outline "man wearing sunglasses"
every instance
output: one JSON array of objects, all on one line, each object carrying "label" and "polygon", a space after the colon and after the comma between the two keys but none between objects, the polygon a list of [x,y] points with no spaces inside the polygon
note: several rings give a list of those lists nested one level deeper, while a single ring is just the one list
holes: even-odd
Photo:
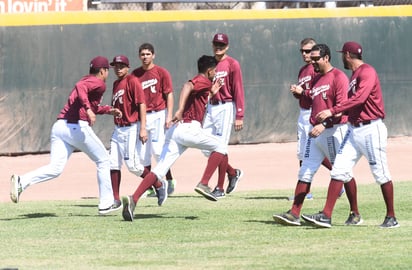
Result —
[{"label": "man wearing sunglasses", "polygon": [[[285,213],[273,215],[274,220],[278,223],[285,225],[300,226],[301,224],[299,216],[306,196],[309,191],[313,177],[319,168],[323,160],[327,157],[332,163],[335,159],[336,153],[344,139],[347,128],[347,116],[340,114],[329,118],[324,121],[318,121],[315,116],[321,111],[338,105],[347,100],[348,79],[344,72],[332,66],[330,50],[326,44],[317,44],[312,47],[311,54],[311,58],[314,69],[318,73],[312,81],[313,84],[311,90],[305,90],[299,85],[292,85],[290,91],[294,94],[311,97],[312,101],[312,109],[309,121],[312,126],[309,132],[309,137],[306,143],[303,161],[298,174],[298,182],[295,189],[295,197],[291,209]],[[352,212],[357,214],[360,220],[355,220],[355,224],[362,222],[357,207],[356,200],[352,200],[348,193],[353,194],[352,191],[357,188],[354,178],[345,185]],[[350,215],[346,223],[348,225],[354,225]]]},{"label": "man wearing sunglasses", "polygon": [[[305,149],[305,147],[311,125],[309,119],[311,113],[312,99],[307,96],[294,94],[295,98],[299,100],[299,106],[300,110],[297,125],[297,155],[299,162],[299,166],[301,166]],[[300,52],[305,65],[300,68],[298,75],[298,85],[302,86],[303,89],[307,90],[311,89],[312,85],[312,81],[316,74],[314,70],[310,56],[312,47],[317,43],[313,38],[304,38],[300,44]],[[327,169],[331,170],[332,166],[326,157],[321,164],[327,168]],[[309,193],[306,195],[306,199],[312,199],[313,197],[312,193]],[[291,196],[288,200],[293,200],[295,196]]]},{"label": "man wearing sunglasses", "polygon": [[383,97],[379,79],[375,69],[368,64],[363,62],[362,57],[362,48],[360,44],[351,41],[345,43],[341,51],[345,69],[351,70],[352,74],[348,94],[348,100],[327,109],[323,110],[316,115],[317,121],[324,121],[331,118],[335,115],[344,112],[348,112],[349,129],[344,141],[339,152],[336,157],[331,174],[331,179],[328,190],[328,194],[326,203],[322,212],[314,215],[301,216],[306,220],[319,227],[323,227],[328,226],[321,220],[325,217],[330,219],[337,197],[337,190],[342,187],[342,184],[350,180],[353,168],[362,156],[366,157],[376,182],[380,185],[386,208],[386,215],[383,222],[380,226],[382,228],[395,228],[400,226],[395,217],[393,185],[387,162],[386,148],[387,142],[387,130],[386,126],[382,120],[385,116]]}]

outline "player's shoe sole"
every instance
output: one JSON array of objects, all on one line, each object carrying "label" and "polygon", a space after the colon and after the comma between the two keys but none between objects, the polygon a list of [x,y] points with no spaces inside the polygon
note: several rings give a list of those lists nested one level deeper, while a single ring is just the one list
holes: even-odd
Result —
[{"label": "player's shoe sole", "polygon": [[17,203],[19,202],[19,198],[22,191],[22,188],[20,182],[20,177],[17,175],[12,175],[10,181],[11,186],[10,187],[10,200],[11,198],[12,202]]}]

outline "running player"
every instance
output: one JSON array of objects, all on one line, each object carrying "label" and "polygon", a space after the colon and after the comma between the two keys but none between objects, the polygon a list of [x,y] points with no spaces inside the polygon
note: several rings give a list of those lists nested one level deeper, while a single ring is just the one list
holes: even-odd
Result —
[{"label": "running player", "polygon": [[121,169],[123,161],[129,171],[139,177],[144,177],[148,172],[140,162],[140,158],[136,149],[136,143],[137,139],[143,143],[147,142],[146,122],[146,112],[145,97],[139,79],[133,75],[129,74],[129,59],[123,55],[119,55],[114,57],[110,65],[112,66],[117,77],[113,84],[112,107],[119,109],[122,113],[122,117],[115,117],[114,120],[115,127],[111,139],[110,145],[111,179],[115,204],[120,206],[121,204],[119,192],[121,179]]},{"label": "running player", "polygon": [[[152,155],[158,162],[165,139],[165,133],[172,118],[174,98],[173,97],[173,89],[172,80],[169,72],[164,68],[154,63],[155,55],[154,45],[148,43],[144,43],[139,48],[139,55],[142,65],[132,72],[141,82],[144,92],[146,100],[146,127],[148,134],[148,139],[146,143],[138,142],[138,149],[143,165],[150,171],[151,167]],[[168,195],[172,194],[175,188],[176,182],[173,178],[170,168],[166,175],[166,179],[168,182]]]},{"label": "running player", "polygon": [[[127,221],[133,221],[134,215],[134,211],[136,204],[146,189],[153,185],[161,185],[160,181],[173,164],[189,147],[203,150],[207,150],[211,152],[203,177],[195,190],[209,200],[217,201],[217,199],[212,193],[208,185],[211,176],[218,167],[218,185],[221,189],[224,184],[227,161],[227,145],[223,144],[219,138],[211,135],[200,126],[205,113],[205,107],[209,97],[216,94],[221,86],[221,82],[219,79],[212,84],[215,73],[217,62],[213,56],[204,56],[198,58],[198,75],[184,84],[180,94],[179,107],[171,121],[176,124],[171,126],[166,135],[166,140],[159,161],[154,169],[145,177],[132,196],[123,197],[123,218]],[[159,199],[159,205],[163,204],[167,197],[166,191],[162,200]]]},{"label": "running player", "polygon": [[99,214],[106,214],[115,210],[120,209],[121,205],[114,205],[113,193],[110,178],[110,161],[108,152],[102,142],[95,134],[92,128],[96,120],[96,114],[111,114],[117,117],[122,117],[121,111],[108,105],[104,106],[99,105],[106,88],[105,82],[109,73],[109,63],[106,57],[98,56],[91,60],[90,65],[89,74],[80,79],[76,84],[70,94],[67,102],[57,117],[58,119],[54,124],[51,131],[50,163],[47,165],[20,176],[16,175],[12,175],[11,180],[11,190],[10,195],[11,199],[14,203],[18,203],[21,193],[30,186],[42,182],[54,179],[61,174],[70,156],[75,149],[79,149],[90,157],[96,164],[99,189]]},{"label": "running player", "polygon": [[[309,121],[313,126],[309,133],[309,137],[306,143],[303,161],[298,174],[298,181],[295,190],[295,196],[291,209],[285,213],[273,215],[274,220],[279,223],[285,225],[300,226],[301,224],[299,216],[305,197],[309,191],[315,173],[316,173],[325,157],[329,160],[333,162],[335,158],[336,152],[343,140],[344,135],[347,129],[347,116],[341,114],[324,121],[317,121],[315,117],[317,113],[325,109],[343,103],[347,98],[347,94],[348,80],[344,72],[332,66],[330,62],[331,56],[329,47],[325,44],[318,44],[313,46],[311,53],[311,58],[316,72],[318,73],[313,80],[313,85],[311,90],[304,90],[300,85],[292,85],[290,90],[293,94],[306,95],[312,97],[312,109]],[[358,213],[356,201],[350,201],[351,209],[354,213]],[[352,187],[348,184],[347,188],[349,194]],[[356,186],[354,178],[350,183]]]},{"label": "running player", "polygon": [[[328,121],[336,115],[344,112],[348,112],[348,118],[350,125],[344,140],[339,150],[333,165],[326,203],[322,212],[312,215],[302,215],[302,218],[318,227],[331,227],[331,220],[333,209],[335,205],[338,193],[343,184],[350,180],[352,177],[353,168],[362,156],[366,157],[375,180],[380,185],[386,208],[386,215],[383,222],[380,226],[382,228],[394,228],[400,226],[395,217],[394,204],[394,196],[393,185],[387,162],[386,146],[387,144],[387,128],[383,121],[385,115],[384,104],[380,82],[375,69],[370,65],[363,62],[362,57],[363,51],[361,45],[355,42],[346,42],[341,50],[344,67],[352,71],[348,94],[348,100],[320,112],[316,116],[317,121]],[[355,220],[361,219],[359,214],[351,212],[349,217]]]},{"label": "running player", "polygon": [[[217,33],[214,37],[212,43],[214,54],[218,62],[216,69],[216,75],[215,79],[223,81],[222,87],[216,95],[211,98],[207,108],[207,112],[203,124],[203,128],[221,139],[224,144],[228,146],[233,123],[234,121],[234,128],[236,132],[243,129],[244,107],[244,96],[243,81],[241,69],[239,62],[235,59],[227,54],[229,47],[229,40],[227,35],[223,33]],[[226,191],[229,194],[235,190],[240,179],[244,173],[239,169],[235,169],[228,163],[227,172],[229,182]],[[225,190],[216,189],[214,195],[217,197],[225,197]],[[206,151],[202,151],[207,155],[210,154]]]}]

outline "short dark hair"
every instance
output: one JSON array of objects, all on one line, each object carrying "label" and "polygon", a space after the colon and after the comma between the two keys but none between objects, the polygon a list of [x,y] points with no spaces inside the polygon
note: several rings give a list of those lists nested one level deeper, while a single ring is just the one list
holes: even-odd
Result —
[{"label": "short dark hair", "polygon": [[90,67],[89,70],[89,74],[94,75],[96,75],[101,71],[99,70],[103,68],[100,68]]},{"label": "short dark hair", "polygon": [[210,56],[204,55],[200,57],[197,62],[198,70],[199,73],[205,73],[209,68],[213,68],[216,67],[217,63],[218,63],[214,56]]},{"label": "short dark hair", "polygon": [[325,44],[317,44],[312,47],[312,51],[318,51],[320,52],[320,56],[323,57],[327,55],[329,58],[329,62],[331,59],[331,55],[329,47]]},{"label": "short dark hair", "polygon": [[361,54],[353,53],[349,53],[350,57],[350,58],[355,59],[363,60],[362,59],[362,55]]},{"label": "short dark hair", "polygon": [[139,49],[139,53],[143,50],[147,49],[148,50],[153,54],[155,53],[154,46],[152,44],[148,43],[142,43],[144,44],[140,45]]}]

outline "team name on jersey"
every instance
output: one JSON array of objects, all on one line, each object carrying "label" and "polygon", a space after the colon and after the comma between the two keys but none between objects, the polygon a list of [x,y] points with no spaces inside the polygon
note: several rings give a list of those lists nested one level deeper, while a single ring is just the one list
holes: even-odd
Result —
[{"label": "team name on jersey", "polygon": [[112,105],[113,107],[118,99],[119,103],[119,104],[123,104],[123,100],[122,98],[125,92],[125,90],[123,89],[119,89],[121,90],[118,90],[115,94],[112,99]]},{"label": "team name on jersey", "polygon": [[352,80],[349,84],[349,88],[348,92],[351,91],[353,93],[357,92],[356,91],[356,86],[357,82],[356,78]]},{"label": "team name on jersey", "polygon": [[299,79],[299,84],[302,84],[310,81],[311,80],[311,76],[309,75],[304,77],[303,77]]},{"label": "team name on jersey", "polygon": [[215,78],[215,79],[222,78],[226,77],[228,73],[227,71],[218,71],[217,73],[216,71]]},{"label": "team name on jersey", "polygon": [[315,87],[313,87],[311,91],[312,97],[313,98],[320,94],[325,93],[323,96],[327,95],[326,94],[326,90],[327,92],[330,88],[330,86],[328,83],[327,85],[323,85]]},{"label": "team name on jersey", "polygon": [[152,86],[156,85],[158,82],[159,81],[155,78],[156,79],[152,79],[142,82],[142,88],[145,89]]},{"label": "team name on jersey", "polygon": [[142,82],[142,86],[143,90],[150,87],[150,92],[155,93],[156,93],[156,89],[155,85],[159,82],[158,81],[155,77],[154,79],[152,79]]}]

